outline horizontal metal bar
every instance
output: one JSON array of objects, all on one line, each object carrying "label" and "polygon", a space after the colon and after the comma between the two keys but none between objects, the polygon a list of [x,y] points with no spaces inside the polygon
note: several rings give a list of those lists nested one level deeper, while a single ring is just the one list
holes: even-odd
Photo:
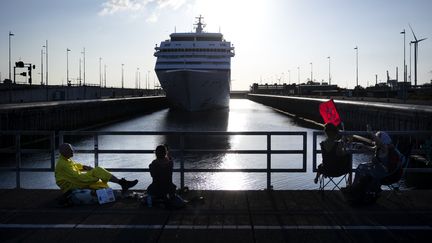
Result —
[{"label": "horizontal metal bar", "polygon": [[[235,169],[214,169],[194,168],[186,168],[183,170],[185,173],[198,172],[219,172],[217,173],[226,172],[231,172],[229,173],[235,172],[256,173],[260,173],[267,172],[267,169]],[[109,171],[114,172],[149,172],[149,169],[141,168],[104,168]],[[298,168],[296,169],[271,169],[270,172],[273,173],[294,172],[305,172],[305,170]],[[181,169],[173,169],[173,172],[181,172]]]},{"label": "horizontal metal bar", "polygon": [[[187,153],[227,153],[250,154],[267,154],[267,150],[229,150],[207,149],[199,150],[197,149],[186,149],[182,152]],[[150,153],[150,154],[154,153],[154,150],[98,150],[99,154],[103,153],[108,154],[146,154]],[[303,150],[271,150],[271,154],[303,154]],[[78,150],[73,150],[77,153],[95,153],[95,149],[76,149]],[[171,150],[171,152],[180,152],[180,150]]]},{"label": "horizontal metal bar", "polygon": [[[49,153],[52,151],[49,149],[30,149],[20,148],[21,154],[28,154],[41,153],[46,152],[44,153]],[[15,148],[12,148],[8,149],[0,149],[0,154],[14,153],[16,152]]]},{"label": "horizontal metal bar", "polygon": [[[54,172],[54,169],[50,168],[19,168],[19,171],[22,172]],[[11,171],[15,172],[18,170],[15,166],[13,169],[12,167],[8,167],[6,168],[0,168],[0,171]]]},{"label": "horizontal metal bar", "polygon": [[24,135],[49,135],[53,133],[53,131],[47,131],[29,130],[22,130],[18,131],[12,130],[8,130],[10,131],[0,131],[0,135],[13,135],[17,134]]},{"label": "horizontal metal bar", "polygon": [[65,136],[90,136],[96,134],[100,136],[109,135],[177,135],[190,136],[209,135],[213,136],[226,135],[268,135],[268,134],[277,136],[278,135],[306,136],[307,132],[283,131],[262,132],[242,131],[244,132],[218,131],[190,131],[186,132],[166,131],[62,131],[61,133]]}]

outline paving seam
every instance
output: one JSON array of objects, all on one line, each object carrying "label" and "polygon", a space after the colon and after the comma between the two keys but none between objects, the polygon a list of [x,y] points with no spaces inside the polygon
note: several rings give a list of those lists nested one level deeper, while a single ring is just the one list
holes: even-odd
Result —
[{"label": "paving seam", "polygon": [[256,243],[256,237],[255,233],[254,224],[252,217],[252,215],[250,207],[249,198],[248,193],[245,193],[246,199],[247,209],[249,217],[251,229],[252,231],[253,242]]}]

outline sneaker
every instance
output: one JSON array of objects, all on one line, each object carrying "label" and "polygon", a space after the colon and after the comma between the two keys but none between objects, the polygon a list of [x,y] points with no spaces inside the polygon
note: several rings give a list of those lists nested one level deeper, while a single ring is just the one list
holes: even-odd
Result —
[{"label": "sneaker", "polygon": [[124,178],[123,178],[119,180],[119,183],[122,188],[122,191],[126,191],[130,188],[135,186],[138,182],[138,180],[129,181]]}]

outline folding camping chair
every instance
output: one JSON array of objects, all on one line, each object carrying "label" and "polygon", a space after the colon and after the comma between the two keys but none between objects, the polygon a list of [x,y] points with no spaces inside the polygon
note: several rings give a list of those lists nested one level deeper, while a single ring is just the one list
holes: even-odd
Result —
[{"label": "folding camping chair", "polygon": [[387,176],[380,180],[380,184],[386,186],[387,186],[390,191],[390,192],[387,197],[388,198],[395,193],[400,191],[400,184],[401,180],[405,174],[406,168],[408,167],[412,148],[413,144],[410,144],[404,148],[400,148],[400,150],[399,150],[401,154],[400,163],[397,164],[391,171]]},{"label": "folding camping chair", "polygon": [[319,180],[319,190],[323,192],[326,186],[327,186],[331,183],[333,186],[331,190],[335,190],[336,188],[340,190],[340,185],[344,180],[346,185],[351,184],[352,170],[352,154],[346,154],[342,156],[339,156],[335,154],[331,154],[327,152],[321,148],[322,154],[322,159],[323,157],[322,163],[319,168],[322,175]]}]

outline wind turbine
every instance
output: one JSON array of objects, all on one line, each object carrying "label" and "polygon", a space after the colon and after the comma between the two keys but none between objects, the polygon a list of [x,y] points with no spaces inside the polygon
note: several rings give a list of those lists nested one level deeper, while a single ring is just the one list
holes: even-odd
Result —
[{"label": "wind turbine", "polygon": [[410,42],[413,44],[414,44],[414,78],[415,86],[417,86],[417,67],[418,49],[418,43],[422,41],[427,39],[428,38],[423,38],[418,40],[416,37],[412,28],[410,24],[409,26],[411,30],[415,40]]}]

